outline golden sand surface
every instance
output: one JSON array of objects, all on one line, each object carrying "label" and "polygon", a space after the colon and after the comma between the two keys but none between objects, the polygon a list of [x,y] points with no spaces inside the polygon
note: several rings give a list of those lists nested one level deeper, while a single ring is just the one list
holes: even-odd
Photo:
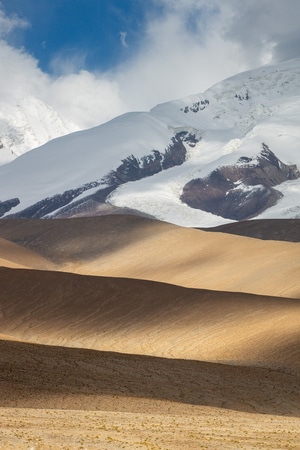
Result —
[{"label": "golden sand surface", "polygon": [[172,413],[172,406],[168,412],[147,413],[83,410],[34,409],[24,408],[0,408],[0,448],[10,450],[15,449],[22,450],[26,449],[45,450],[73,450],[77,449],[104,450],[118,449],[137,450],[145,449],[154,450],[244,449],[249,450],[299,449],[300,436],[299,431],[299,418],[244,413],[216,408],[200,408],[195,415],[194,408],[183,407],[177,414]]},{"label": "golden sand surface", "polygon": [[4,239],[0,238],[0,267],[22,268],[41,269],[48,270],[55,269],[54,264],[50,261],[44,258],[37,253],[23,246],[14,243]]},{"label": "golden sand surface", "polygon": [[61,220],[0,220],[0,385],[0,449],[150,449],[154,450],[193,449],[300,449],[300,276],[300,243],[267,241],[215,232],[186,229],[134,216],[110,216],[94,218]]}]

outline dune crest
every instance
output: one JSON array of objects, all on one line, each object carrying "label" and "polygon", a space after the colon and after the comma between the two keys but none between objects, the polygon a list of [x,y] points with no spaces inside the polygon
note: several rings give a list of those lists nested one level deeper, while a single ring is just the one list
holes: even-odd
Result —
[{"label": "dune crest", "polygon": [[244,292],[265,295],[300,298],[299,274],[300,270],[300,243],[275,241],[264,241],[247,237],[184,228],[136,216],[115,215],[89,218],[46,220],[0,220],[0,236],[22,245],[56,264],[56,270],[91,275],[122,277],[151,280],[170,283],[187,287],[225,291]]},{"label": "dune crest", "polygon": [[28,342],[57,345],[169,357],[242,364],[263,365],[290,371],[299,370],[298,326],[300,319],[300,302],[295,299],[275,298],[236,293],[217,292],[184,288],[167,284],[138,280],[86,276],[56,272],[9,269],[1,268],[0,273],[2,292],[0,325],[2,332]]},{"label": "dune crest", "polygon": [[7,240],[0,237],[0,266],[15,268],[26,268],[50,270],[55,268],[54,264],[49,260],[48,260],[37,253],[23,246]]}]

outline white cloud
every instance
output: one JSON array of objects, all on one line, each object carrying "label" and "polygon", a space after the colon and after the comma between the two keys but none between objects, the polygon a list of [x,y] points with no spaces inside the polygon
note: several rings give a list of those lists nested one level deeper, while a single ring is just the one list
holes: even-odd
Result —
[{"label": "white cloud", "polygon": [[[2,100],[14,102],[22,96],[35,95],[52,106],[83,128],[96,125],[126,111],[139,109],[146,110],[159,103],[203,91],[218,81],[243,70],[269,62],[299,55],[300,33],[298,25],[300,16],[300,2],[296,0],[242,0],[171,0],[154,0],[160,8],[160,15],[149,13],[142,40],[139,45],[139,50],[124,63],[105,73],[91,73],[81,69],[84,65],[85,57],[84,53],[74,52],[68,55],[59,54],[53,59],[52,66],[55,76],[46,75],[38,67],[38,62],[30,55],[9,45],[2,39],[19,27],[24,28],[29,24],[16,16],[6,17],[0,8],[0,25],[2,41],[0,41],[0,60],[6,63],[0,65],[0,94]],[[127,45],[125,32],[120,32],[120,40],[123,47]]]},{"label": "white cloud", "polygon": [[39,69],[36,60],[22,50],[16,49],[12,47],[2,40],[0,40],[0,61],[5,62],[0,65],[0,97],[2,101],[10,102],[16,102],[19,98],[23,97],[27,94],[38,96],[41,94],[48,85],[50,78]]},{"label": "white cloud", "polygon": [[87,54],[82,51],[78,51],[69,49],[65,51],[62,50],[54,55],[51,60],[49,65],[51,72],[54,76],[58,76],[67,75],[71,73],[78,73],[85,65]]},{"label": "white cloud", "polygon": [[250,65],[259,63],[263,63],[267,59],[274,62],[300,56],[300,30],[299,26],[300,14],[300,4],[299,0],[242,0],[230,0],[232,15],[231,19],[225,27],[224,38],[237,42],[244,52],[248,60]]},{"label": "white cloud", "polygon": [[65,75],[50,81],[47,93],[44,97],[46,101],[57,109],[61,113],[83,128],[94,126],[106,121],[126,111],[126,109],[122,102],[119,90],[119,84],[115,81],[102,74],[93,74],[83,70],[78,73]]},{"label": "white cloud", "polygon": [[[209,87],[214,83],[241,70],[246,69],[247,65],[238,46],[233,41],[224,42],[219,29],[220,24],[217,19],[213,19],[209,30],[206,24],[201,24],[201,16],[193,26],[193,30],[189,31],[184,15],[171,11],[162,17],[148,23],[145,41],[139,53],[135,55],[133,59],[120,68],[117,77],[120,84],[124,103],[134,109],[148,108],[159,102],[167,101],[172,99],[199,92]],[[194,28],[199,29],[198,35],[194,33]],[[176,3],[176,10],[180,6]]]},{"label": "white cloud", "polygon": [[0,64],[0,101],[9,105],[16,105],[23,97],[32,96],[39,98],[56,109],[61,114],[72,120],[82,128],[87,128],[103,122],[125,111],[125,107],[122,103],[119,93],[119,84],[103,74],[93,74],[86,71],[80,71],[79,73],[63,75],[59,77],[51,77],[40,70],[37,61],[31,56],[22,51],[9,46],[6,42],[0,40],[0,60],[6,64]]},{"label": "white cloud", "polygon": [[145,31],[145,38],[139,52],[118,71],[116,77],[119,83],[124,104],[132,109],[150,108],[154,104],[205,90],[215,83],[233,74],[268,63],[300,56],[300,4],[299,0],[223,0],[155,0],[156,5],[161,7],[160,16],[150,16]]}]

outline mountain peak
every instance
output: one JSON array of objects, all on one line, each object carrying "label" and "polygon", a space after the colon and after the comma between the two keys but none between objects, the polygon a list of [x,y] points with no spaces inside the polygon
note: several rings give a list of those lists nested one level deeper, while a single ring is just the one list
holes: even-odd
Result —
[{"label": "mountain peak", "polygon": [[0,101],[0,165],[10,162],[22,154],[36,147],[38,147],[52,139],[79,130],[78,126],[68,119],[63,117],[50,106],[46,104],[36,97],[30,96],[17,99],[14,103]]},{"label": "mountain peak", "polygon": [[13,206],[5,215],[11,214],[18,217],[52,217],[101,214],[108,205],[128,209],[180,225],[204,227],[219,225],[231,221],[254,217],[283,218],[300,217],[298,201],[300,190],[299,174],[300,158],[299,150],[300,138],[299,118],[300,114],[300,59],[274,65],[266,66],[239,74],[215,85],[204,93],[158,105],[149,112],[124,114],[98,127],[61,137],[25,154],[14,161],[0,168],[0,201]]}]

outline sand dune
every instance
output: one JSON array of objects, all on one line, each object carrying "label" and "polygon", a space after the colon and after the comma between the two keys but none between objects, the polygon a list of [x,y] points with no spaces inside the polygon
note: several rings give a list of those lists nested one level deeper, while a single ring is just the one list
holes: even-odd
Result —
[{"label": "sand dune", "polygon": [[300,313],[300,243],[265,241],[222,233],[187,229],[139,217],[114,215],[94,218],[34,221],[28,220],[0,220],[0,227],[0,377],[0,448],[137,449],[168,449],[297,448],[299,441],[300,394],[299,389],[300,357],[299,333]]},{"label": "sand dune", "polygon": [[1,309],[0,328],[2,333],[26,341],[47,344],[91,348],[101,350],[220,362],[269,366],[291,371],[299,371],[299,338],[300,302],[295,299],[276,298],[234,293],[226,293],[189,289],[166,284],[137,280],[83,276],[56,272],[9,269],[1,268],[0,273],[1,287],[0,300]]},{"label": "sand dune", "polygon": [[145,279],[170,283],[188,287],[225,291],[244,292],[266,295],[300,298],[300,243],[286,242],[266,241],[227,234],[188,229],[139,217],[119,215],[92,218],[34,221],[26,220],[0,220],[0,236],[24,246],[56,264],[57,269],[84,274]]},{"label": "sand dune", "polygon": [[[162,401],[159,409],[161,413],[167,412],[170,405],[175,413],[179,404],[199,406],[222,407],[246,412],[283,415],[300,416],[300,391],[297,379],[294,375],[263,368],[234,366],[186,360],[168,359],[147,356],[48,346],[9,341],[0,341],[0,357],[2,368],[0,391],[2,407],[39,407],[62,409],[85,409],[136,412],[143,412],[143,408],[147,405],[148,412],[157,412],[158,402]],[[138,399],[143,399],[145,405],[139,404]]]},{"label": "sand dune", "polygon": [[13,242],[0,238],[0,266],[15,268],[28,268],[50,270],[55,268],[54,264],[49,260],[47,260],[41,256],[37,253],[20,245],[18,245]]}]

